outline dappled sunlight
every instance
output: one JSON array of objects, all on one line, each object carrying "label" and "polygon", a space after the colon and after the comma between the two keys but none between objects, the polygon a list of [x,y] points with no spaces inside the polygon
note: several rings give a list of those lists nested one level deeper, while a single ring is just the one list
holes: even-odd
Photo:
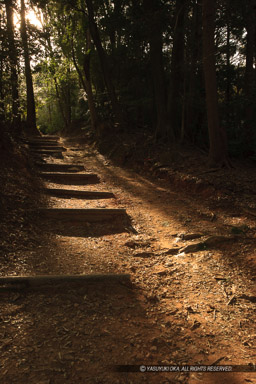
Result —
[{"label": "dappled sunlight", "polygon": [[[255,308],[256,298],[255,219],[256,215],[255,188],[256,135],[255,130],[255,2],[217,2],[213,0],[189,1],[79,1],[57,2],[18,0],[4,0],[0,10],[1,28],[0,115],[0,241],[0,332],[1,340],[0,383],[60,384],[64,383],[113,384],[182,384],[240,384],[253,381],[251,370],[255,370]],[[201,366],[206,364],[213,368],[237,364],[239,372],[191,372],[187,365]],[[175,372],[145,372],[144,365],[173,366]]]}]

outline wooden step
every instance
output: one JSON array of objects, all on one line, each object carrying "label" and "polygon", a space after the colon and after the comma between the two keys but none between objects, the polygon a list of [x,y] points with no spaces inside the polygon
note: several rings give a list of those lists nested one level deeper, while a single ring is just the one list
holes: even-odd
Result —
[{"label": "wooden step", "polygon": [[53,148],[51,147],[55,147],[59,145],[59,143],[55,141],[51,141],[53,142],[36,142],[38,143],[25,142],[25,144],[29,145],[30,149],[41,149],[43,147],[47,146]]},{"label": "wooden step", "polygon": [[14,285],[18,284],[25,287],[29,287],[52,284],[79,283],[84,284],[88,283],[105,282],[130,282],[130,275],[122,273],[116,274],[103,274],[99,274],[77,275],[47,275],[25,276],[10,276],[0,277],[0,285]]},{"label": "wooden step", "polygon": [[113,198],[115,197],[113,193],[109,192],[91,191],[90,191],[68,190],[64,189],[42,188],[43,193],[53,196],[64,198],[75,198],[91,200],[95,199],[104,199]]},{"label": "wooden step", "polygon": [[27,141],[26,144],[28,144],[30,147],[35,148],[40,148],[42,146],[46,146],[51,147],[49,148],[55,147],[59,145],[59,142],[54,140],[55,141],[39,141],[33,142]]},{"label": "wooden step", "polygon": [[52,144],[53,143],[57,145],[59,141],[58,139],[53,139],[47,138],[49,139],[35,138],[28,138],[30,139],[26,139],[25,142],[29,144],[31,143],[32,144],[44,144],[48,143]]},{"label": "wooden step", "polygon": [[28,135],[27,140],[59,140],[60,138],[59,136],[55,135],[41,135],[37,136],[29,136]]},{"label": "wooden step", "polygon": [[37,146],[35,147],[30,145],[30,150],[33,151],[52,151],[56,152],[54,151],[60,152],[58,151],[62,152],[67,151],[67,149],[63,147],[56,145],[43,145]]},{"label": "wooden step", "polygon": [[123,218],[128,217],[125,209],[102,209],[98,208],[94,209],[89,209],[55,208],[42,208],[35,211],[30,211],[37,215],[41,218],[44,217],[44,218],[62,221],[90,222],[100,222],[105,221],[112,220],[116,218]]},{"label": "wooden step", "polygon": [[50,149],[43,149],[39,148],[37,149],[33,148],[33,150],[31,147],[30,151],[34,153],[43,154],[60,153],[58,152],[62,153],[63,152],[62,147],[58,147],[60,148]]},{"label": "wooden step", "polygon": [[47,157],[45,158],[52,157],[58,159],[63,159],[64,157],[63,158],[63,153],[58,151],[59,152],[54,151],[48,152],[44,152],[42,153],[34,151],[31,151],[31,153],[35,158],[39,160],[39,159],[43,158]]},{"label": "wooden step", "polygon": [[42,170],[42,171],[49,172],[69,172],[73,173],[81,171],[85,171],[83,170],[85,169],[83,165],[75,164],[74,165],[70,164],[66,164],[62,163],[63,164],[45,163],[36,163],[36,166]]},{"label": "wooden step", "polygon": [[95,184],[100,182],[99,178],[96,174],[74,173],[60,173],[44,172],[40,172],[39,174],[41,178],[50,182],[58,183],[61,184],[78,185]]},{"label": "wooden step", "polygon": [[60,136],[56,135],[42,135],[41,138],[44,139],[54,139],[59,140],[60,138]]}]

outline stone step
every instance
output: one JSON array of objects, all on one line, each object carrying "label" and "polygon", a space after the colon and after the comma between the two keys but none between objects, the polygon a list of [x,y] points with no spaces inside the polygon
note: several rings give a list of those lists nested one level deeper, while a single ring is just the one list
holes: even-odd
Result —
[{"label": "stone step", "polygon": [[42,171],[49,172],[69,172],[73,173],[81,171],[85,171],[83,170],[85,169],[83,165],[75,164],[74,165],[70,164],[66,163],[68,164],[61,163],[63,164],[47,163],[36,163],[36,166],[42,170]]},{"label": "stone step", "polygon": [[113,193],[109,192],[93,191],[85,191],[73,190],[59,189],[47,188],[43,188],[43,193],[48,194],[48,195],[63,198],[75,198],[91,200],[114,198],[115,197]]},{"label": "stone step", "polygon": [[31,212],[38,215],[38,216],[49,219],[61,221],[89,222],[99,222],[112,220],[116,218],[128,218],[128,216],[125,209],[99,209],[101,208],[89,209],[55,208],[41,208],[41,209],[30,211]]},{"label": "stone step", "polygon": [[96,184],[100,182],[99,178],[96,174],[74,173],[60,173],[44,172],[40,172],[39,174],[41,178],[50,182],[62,184],[77,185]]},{"label": "stone step", "polygon": [[98,274],[76,275],[47,275],[25,276],[10,276],[0,277],[0,285],[18,285],[22,287],[29,287],[45,285],[51,284],[52,285],[70,283],[82,283],[80,284],[108,282],[106,283],[115,282],[123,282],[130,283],[130,274],[119,273],[115,274],[108,273],[104,274],[100,273]]}]

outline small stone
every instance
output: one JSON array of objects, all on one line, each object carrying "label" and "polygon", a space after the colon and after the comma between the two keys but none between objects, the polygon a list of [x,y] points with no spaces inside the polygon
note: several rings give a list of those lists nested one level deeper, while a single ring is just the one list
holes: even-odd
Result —
[{"label": "small stone", "polygon": [[138,257],[147,258],[154,256],[155,255],[151,252],[140,252],[133,254],[134,257]]},{"label": "small stone", "polygon": [[152,346],[150,349],[151,352],[157,352],[157,347],[156,346]]},{"label": "small stone", "polygon": [[204,235],[196,233],[192,233],[190,234],[184,234],[182,235],[182,239],[187,240],[191,240],[195,239],[200,238]]}]

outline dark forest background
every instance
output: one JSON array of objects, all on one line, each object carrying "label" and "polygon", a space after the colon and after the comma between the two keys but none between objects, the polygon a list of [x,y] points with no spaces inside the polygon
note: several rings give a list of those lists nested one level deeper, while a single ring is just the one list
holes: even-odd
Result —
[{"label": "dark forest background", "polygon": [[[181,146],[187,144],[209,150],[209,165],[231,166],[230,158],[237,157],[256,159],[256,90],[255,81],[256,47],[256,0],[179,0],[173,1],[161,0],[120,0],[110,1],[95,0],[27,1],[3,0],[0,6],[0,100],[1,130],[15,136],[38,134],[38,129],[45,134],[62,131],[69,135],[78,127],[85,129],[92,128],[97,136],[108,135],[112,141],[123,132],[131,136],[143,131],[145,137],[153,138],[154,142]],[[35,26],[27,15],[32,9],[42,24]]]}]

